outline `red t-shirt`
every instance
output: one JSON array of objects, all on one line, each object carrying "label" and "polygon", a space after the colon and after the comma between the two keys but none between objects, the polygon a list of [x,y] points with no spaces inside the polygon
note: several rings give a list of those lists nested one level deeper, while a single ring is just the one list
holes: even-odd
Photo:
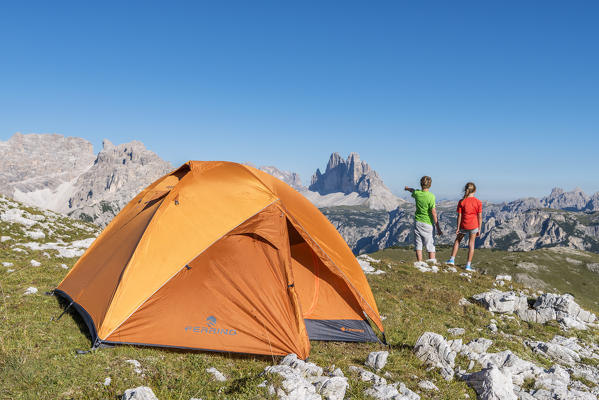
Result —
[{"label": "red t-shirt", "polygon": [[478,214],[482,212],[482,204],[480,200],[474,197],[469,197],[462,200],[458,203],[457,209],[457,213],[462,214],[462,221],[461,219],[460,229],[470,230],[478,228]]}]

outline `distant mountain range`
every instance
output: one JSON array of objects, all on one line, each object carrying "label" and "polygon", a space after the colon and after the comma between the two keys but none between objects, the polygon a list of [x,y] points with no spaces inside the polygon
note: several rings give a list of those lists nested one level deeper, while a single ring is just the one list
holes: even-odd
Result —
[{"label": "distant mountain range", "polygon": [[[156,179],[172,170],[173,166],[145,147],[141,142],[135,141],[115,146],[106,139],[99,154],[94,154],[91,143],[83,139],[52,134],[17,134],[5,142],[0,142],[0,192],[23,202],[73,216],[103,226],[138,192]],[[338,153],[332,153],[324,173],[317,169],[308,187],[303,185],[298,173],[282,171],[273,166],[265,166],[260,169],[286,182],[318,206],[339,230],[355,253],[368,252],[395,245],[411,245],[414,204],[393,195],[376,172],[354,152],[345,159]],[[589,196],[579,189],[568,192],[555,187],[548,196],[541,198],[525,198],[499,204],[486,203],[483,212],[484,224],[482,234],[478,241],[478,246],[511,250],[528,250],[545,247],[562,246],[599,252],[599,192]],[[443,201],[438,203],[441,226],[445,234],[437,239],[437,243],[446,244],[453,242],[456,219],[455,209],[457,202]]]},{"label": "distant mountain range", "polygon": [[84,139],[52,134],[24,134],[17,133],[5,142],[0,142],[0,192],[19,201],[65,214],[104,226],[141,190],[154,180],[172,170],[173,166],[145,148],[142,142],[135,141],[115,146],[109,140],[104,140],[102,149],[97,155],[93,153],[92,144]]}]

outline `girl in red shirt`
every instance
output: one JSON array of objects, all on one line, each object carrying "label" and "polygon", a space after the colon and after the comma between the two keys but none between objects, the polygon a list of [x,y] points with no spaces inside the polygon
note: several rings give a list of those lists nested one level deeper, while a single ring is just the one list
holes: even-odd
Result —
[{"label": "girl in red shirt", "polygon": [[463,199],[459,201],[457,208],[458,218],[455,240],[451,257],[445,264],[455,265],[455,257],[458,251],[461,240],[467,235],[469,242],[468,260],[465,269],[468,271],[474,271],[471,265],[471,262],[473,257],[476,237],[480,236],[482,225],[482,204],[480,200],[475,197],[476,187],[474,183],[468,182],[465,186]]}]

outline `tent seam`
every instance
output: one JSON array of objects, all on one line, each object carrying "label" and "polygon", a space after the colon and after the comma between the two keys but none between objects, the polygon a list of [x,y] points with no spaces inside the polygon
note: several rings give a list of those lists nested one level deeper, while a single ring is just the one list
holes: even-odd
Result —
[{"label": "tent seam", "polygon": [[[285,207],[287,215],[291,216],[294,220],[322,252],[326,255],[329,260],[342,275],[347,283],[349,284],[360,297],[372,312],[376,315],[378,314],[373,310],[371,306],[356,288],[353,284],[350,279],[348,279],[344,272],[340,269],[328,254],[314,239],[310,234],[295,217],[288,212]],[[384,330],[381,331],[384,332]],[[381,324],[382,326],[382,321]]]},{"label": "tent seam", "polygon": [[230,233],[244,223],[280,200],[281,199],[277,199],[273,201],[255,213],[250,216],[228,231],[216,239],[203,249],[203,250],[188,261],[178,270],[172,275],[157,289],[152,293],[134,310],[125,318],[110,332],[106,336],[107,339],[109,337],[119,328],[153,296],[164,286],[178,274],[187,265],[203,253],[218,241]]}]

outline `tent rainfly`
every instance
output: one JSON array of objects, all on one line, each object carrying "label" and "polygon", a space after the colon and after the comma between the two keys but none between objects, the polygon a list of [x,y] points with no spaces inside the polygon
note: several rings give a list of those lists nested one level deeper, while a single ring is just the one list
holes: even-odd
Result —
[{"label": "tent rainfly", "polygon": [[303,196],[282,181],[250,166],[229,162],[207,162],[191,161],[156,181],[140,193],[115,217],[72,268],[54,292],[63,297],[81,314],[91,334],[94,347],[104,344],[131,344],[241,353],[279,355],[294,353],[305,359],[310,353],[310,340],[351,341],[379,341],[369,323],[368,318],[383,332],[383,326],[371,289],[359,264],[340,234],[321,212]]}]

